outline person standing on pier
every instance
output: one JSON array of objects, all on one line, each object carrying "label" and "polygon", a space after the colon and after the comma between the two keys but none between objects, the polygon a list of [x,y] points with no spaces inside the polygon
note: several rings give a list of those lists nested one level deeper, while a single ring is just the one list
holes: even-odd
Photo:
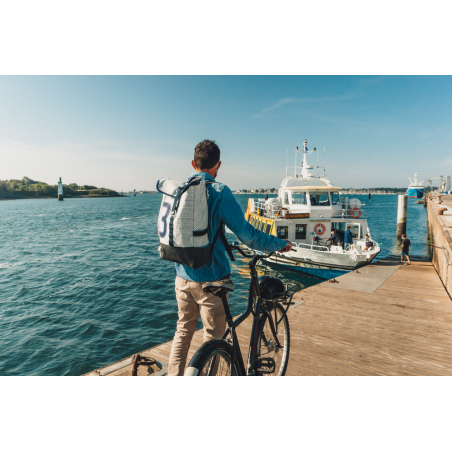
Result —
[{"label": "person standing on pier", "polygon": [[353,237],[351,231],[351,226],[347,226],[347,229],[344,234],[344,248],[346,251],[349,247],[349,246],[353,244]]},{"label": "person standing on pier", "polygon": [[[200,268],[195,269],[179,264],[175,264],[177,274],[175,285],[179,319],[170,354],[168,376],[183,376],[190,344],[200,315],[203,323],[204,331],[203,340],[207,341],[213,338],[221,338],[226,329],[226,318],[222,302],[220,298],[210,293],[204,293],[202,287],[203,283],[222,280],[231,284],[230,276],[231,270],[229,261],[225,254],[225,247],[219,239],[215,245],[208,263]],[[291,242],[264,233],[256,229],[245,220],[242,209],[233,195],[231,190],[225,185],[215,181],[221,165],[219,148],[214,141],[204,140],[195,147],[194,158],[191,163],[195,171],[189,177],[199,176],[211,182],[208,186],[209,231],[217,231],[222,223],[226,224],[231,231],[235,233],[242,242],[252,249],[268,252],[276,251],[289,252],[292,246]]]},{"label": "person standing on pier", "polygon": [[403,259],[405,255],[406,256],[408,265],[411,265],[410,261],[409,252],[409,248],[411,243],[409,239],[407,239],[406,234],[402,234],[401,258],[401,263],[403,263]]}]

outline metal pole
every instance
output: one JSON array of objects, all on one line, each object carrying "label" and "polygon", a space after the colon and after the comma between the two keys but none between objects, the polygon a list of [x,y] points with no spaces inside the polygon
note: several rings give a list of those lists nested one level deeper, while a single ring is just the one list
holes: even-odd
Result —
[{"label": "metal pole", "polygon": [[398,201],[397,224],[397,233],[396,237],[401,239],[402,234],[406,234],[407,211],[408,205],[408,195],[398,195]]},{"label": "metal pole", "polygon": [[288,147],[287,145],[286,156],[286,179],[288,175],[287,170],[288,172]]}]

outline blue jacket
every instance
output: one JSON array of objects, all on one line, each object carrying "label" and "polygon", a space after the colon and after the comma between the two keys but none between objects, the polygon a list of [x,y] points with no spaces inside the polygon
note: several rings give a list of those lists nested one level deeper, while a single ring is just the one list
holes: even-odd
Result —
[{"label": "blue jacket", "polygon": [[[215,183],[207,185],[208,194],[209,192],[208,203],[210,216],[209,221],[209,240],[212,242],[213,237],[221,222],[225,223],[231,231],[235,233],[240,240],[249,247],[253,249],[268,252],[281,250],[286,247],[286,241],[273,236],[268,235],[254,228],[245,220],[243,211],[229,188],[225,185],[215,181],[209,174],[202,172],[193,172],[190,176],[200,176]],[[205,266],[195,269],[184,266],[180,264],[176,264],[177,275],[183,279],[197,282],[216,281],[231,273],[230,261],[223,244],[220,238],[218,238],[209,261]]]},{"label": "blue jacket", "polygon": [[344,237],[344,243],[351,244],[353,244],[353,239],[351,231],[347,229],[345,232]]}]

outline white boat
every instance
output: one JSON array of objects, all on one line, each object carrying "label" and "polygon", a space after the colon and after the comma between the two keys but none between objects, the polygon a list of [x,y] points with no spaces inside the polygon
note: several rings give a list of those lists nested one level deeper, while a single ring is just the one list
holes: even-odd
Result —
[{"label": "white boat", "polygon": [[[279,189],[277,198],[249,199],[245,217],[251,225],[267,233],[292,242],[293,248],[289,253],[276,253],[271,257],[270,261],[298,270],[328,279],[369,264],[380,252],[380,245],[371,239],[373,246],[366,248],[365,233],[371,236],[361,200],[341,196],[339,187],[333,186],[326,176],[318,177],[309,172],[314,168],[308,165],[307,156],[316,150],[308,151],[306,139],[302,150],[295,149],[303,155],[300,175],[296,163],[293,177],[287,174],[288,168],[286,164],[286,176]],[[343,235],[350,225],[354,243],[345,250],[343,244]],[[331,231],[336,231],[340,241],[327,241],[331,236]]]}]

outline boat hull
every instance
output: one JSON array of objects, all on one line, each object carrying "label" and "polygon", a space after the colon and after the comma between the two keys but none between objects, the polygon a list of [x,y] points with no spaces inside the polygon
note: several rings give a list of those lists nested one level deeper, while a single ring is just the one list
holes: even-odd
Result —
[{"label": "boat hull", "polygon": [[418,198],[422,198],[424,196],[424,192],[422,189],[416,188],[408,188],[407,193],[408,197]]},{"label": "boat hull", "polygon": [[343,270],[331,268],[313,264],[301,263],[293,261],[287,260],[280,260],[267,260],[267,262],[295,271],[313,276],[321,279],[328,280],[341,276],[349,272],[351,270]]},{"label": "boat hull", "polygon": [[378,246],[373,252],[364,254],[362,253],[357,254],[323,251],[296,248],[288,253],[276,253],[266,261],[276,264],[281,265],[287,268],[309,274],[326,280],[334,278],[367,265],[371,263],[381,251]]}]

